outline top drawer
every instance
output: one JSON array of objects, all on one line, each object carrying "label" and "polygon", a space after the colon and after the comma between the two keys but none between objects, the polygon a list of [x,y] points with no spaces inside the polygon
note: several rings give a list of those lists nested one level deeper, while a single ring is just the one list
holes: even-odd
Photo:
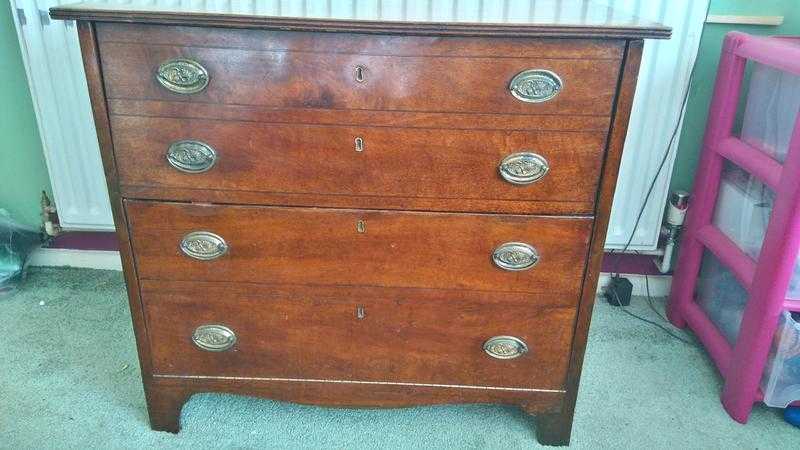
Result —
[{"label": "top drawer", "polygon": [[620,65],[618,49],[614,40],[606,45],[567,41],[509,40],[505,39],[476,41],[462,38],[392,37],[369,37],[345,34],[281,33],[258,30],[209,30],[206,36],[181,36],[177,27],[141,26],[118,31],[101,26],[98,35],[107,96],[112,99],[142,99],[256,106],[276,108],[308,108],[434,112],[472,112],[514,114],[561,114],[606,115],[610,113]]}]

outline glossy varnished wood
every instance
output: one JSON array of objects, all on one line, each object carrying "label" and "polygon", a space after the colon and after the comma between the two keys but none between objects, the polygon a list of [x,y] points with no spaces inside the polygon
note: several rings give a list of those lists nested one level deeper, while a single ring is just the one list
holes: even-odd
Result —
[{"label": "glossy varnished wood", "polygon": [[[579,293],[592,220],[584,217],[550,217],[468,214],[426,213],[310,208],[256,207],[144,202],[125,200],[139,276],[143,279],[224,281],[309,285],[359,285],[540,293]],[[215,260],[201,261],[187,257],[179,249],[180,240],[191,231],[209,231],[222,237],[229,245],[229,252]],[[502,270],[493,264],[491,257],[495,248],[506,242],[526,242],[538,249],[540,260],[534,267],[523,271]],[[364,221],[365,233],[357,232],[357,221]]]},{"label": "glossy varnished wood", "polygon": [[508,214],[584,215],[586,211],[586,204],[551,201],[537,201],[461,199],[455,202],[451,199],[411,197],[362,196],[318,194],[265,193],[246,191],[233,191],[218,189],[203,190],[201,202],[195,190],[190,189],[125,185],[126,198],[148,200],[163,200],[205,203],[223,203],[233,202],[237,204],[339,208],[349,209],[356,208],[366,209],[435,211],[440,212],[493,213],[501,212]]},{"label": "glossy varnished wood", "polygon": [[[592,213],[605,142],[605,132],[548,132],[440,129],[273,124],[254,122],[112,116],[116,159],[122,192],[129,196],[138,188],[148,187],[164,194],[163,188],[187,190],[192,201],[207,201],[207,190],[225,190],[228,203],[248,203],[236,191],[261,194],[264,202],[270,203],[270,194],[313,194],[337,196],[390,197],[449,200],[450,208],[457,210],[462,200],[487,200],[502,204],[522,202],[535,212],[551,213],[541,203],[568,203],[565,207],[581,213]],[[171,143],[186,139],[202,141],[216,150],[219,159],[209,171],[196,174],[181,173],[166,162],[165,153]],[[529,185],[515,185],[500,177],[498,166],[506,156],[523,151],[533,151],[545,158],[551,168],[543,178]],[[360,152],[354,147],[357,137],[363,143]],[[491,210],[492,203],[488,202],[482,210]]]},{"label": "glossy varnished wood", "polygon": [[161,376],[155,375],[150,385],[150,391],[157,393],[149,407],[153,429],[178,433],[181,408],[193,393],[216,392],[250,396],[257,396],[295,403],[333,407],[354,407],[382,408],[405,407],[423,404],[490,403],[521,406],[529,414],[545,414],[558,410],[565,393],[561,391],[528,391],[493,389],[468,389],[456,387],[361,382],[363,383],[319,380],[291,380],[235,378],[224,379],[188,376],[184,377]]},{"label": "glossy varnished wood", "polygon": [[188,109],[185,102],[179,101],[108,99],[107,104],[111,115],[225,120],[283,124],[332,125],[346,125],[378,127],[423,128],[437,128],[451,130],[497,130],[520,131],[526,130],[547,131],[597,131],[608,132],[611,117],[603,116],[571,115],[538,115],[425,112],[344,110],[317,108],[280,108],[194,103]]},{"label": "glossy varnished wood", "polygon": [[[470,291],[402,290],[346,287],[340,288],[277,286],[144,280],[142,284],[142,298],[146,307],[155,375],[376,382],[532,390],[563,390],[572,335],[569,325],[575,320],[575,297],[544,294],[535,297]],[[190,339],[196,327],[207,324],[222,324],[236,333],[237,343],[225,352],[209,352],[196,347]],[[515,359],[502,360],[491,357],[483,350],[483,343],[492,336],[513,335],[528,344],[529,352]]]},{"label": "glossy varnished wood", "polygon": [[[642,50],[641,37],[668,37],[669,30],[581,1],[568,4],[581,12],[543,19],[535,15],[492,22],[398,17],[290,16],[256,17],[195,11],[84,4],[53,9],[53,17],[76,19],[121,250],[151,424],[155,430],[178,431],[181,405],[194,393],[214,391],[328,406],[403,406],[440,403],[499,403],[516,405],[537,418],[537,434],[542,444],[568,444],[605,233]],[[209,174],[176,176],[163,161],[166,142],[189,133],[214,142],[224,159]],[[508,190],[497,177],[495,160],[513,147],[536,147],[557,165],[541,184]],[[195,56],[210,68],[212,82],[205,92],[189,96],[170,94],[154,82],[153,71],[166,57]],[[532,67],[556,70],[566,83],[561,95],[548,102],[528,105],[510,97],[506,85],[515,72]],[[491,264],[491,250],[504,241],[528,241],[539,249],[542,261],[528,272],[506,272]],[[179,252],[182,235],[200,228],[219,233],[231,243],[230,252],[216,261],[195,261]],[[210,354],[191,344],[190,331],[205,322],[227,324],[241,339],[229,352]],[[516,360],[493,360],[480,349],[485,337],[501,334],[519,335],[531,346],[531,353]],[[367,146],[358,161],[349,141],[358,134]],[[352,83],[355,64],[366,68],[366,83]],[[365,233],[358,233],[356,221],[366,221]]]},{"label": "glossy varnished wood", "polygon": [[[176,409],[165,406],[176,402],[170,402],[167,396],[151,388],[152,373],[149,340],[147,333],[143,305],[141,301],[138,279],[123,202],[119,189],[116,166],[113,155],[113,145],[107,107],[105,99],[94,24],[80,20],[76,25],[81,48],[84,69],[86,76],[105,177],[107,182],[112,214],[119,243],[119,250],[126,286],[141,372],[151,427],[155,429],[177,429],[179,415],[175,415]],[[180,399],[185,400],[189,396],[185,396]]]},{"label": "glossy varnished wood", "polygon": [[551,445],[569,445],[575,408],[589,329],[599,278],[605,240],[617,178],[635,91],[637,78],[642,55],[643,41],[631,41],[626,52],[619,89],[607,156],[600,188],[598,192],[597,215],[592,233],[591,248],[582,290],[581,300],[575,325],[566,393],[560,412],[537,416],[537,436],[540,443]]},{"label": "glossy varnished wood", "polygon": [[[277,108],[318,108],[366,110],[527,114],[569,114],[608,115],[611,109],[619,67],[618,60],[527,57],[509,57],[395,56],[388,45],[384,55],[319,51],[312,47],[289,51],[263,51],[226,47],[188,47],[131,42],[99,41],[107,97],[114,99],[164,100],[187,102],[187,110],[194,103],[205,103],[262,106]],[[208,72],[210,81],[204,91],[189,95],[170,92],[159,84],[154,74],[161,63],[180,57],[198,61]],[[516,74],[529,69],[543,69],[558,74],[565,86],[554,99],[542,103],[529,103],[517,100],[507,88]],[[357,67],[363,68],[364,78],[361,82],[354,76]],[[341,34],[345,47],[353,37]],[[270,40],[270,32],[264,31],[263,39]]]},{"label": "glossy varnished wood", "polygon": [[242,29],[190,26],[163,26],[134,23],[97,23],[98,41],[110,43],[138,43],[143,45],[227,48],[274,52],[292,52],[337,53],[382,56],[437,56],[442,57],[580,59],[621,60],[625,49],[625,40],[567,39],[528,39],[499,37],[491,40],[490,46],[485,38],[465,37],[383,35],[328,33],[301,33],[276,30]]},{"label": "glossy varnished wood", "polygon": [[[611,8],[601,3],[588,0],[573,0],[567,14],[547,14],[555,10],[552,0],[538,0],[540,8],[535,8],[532,1],[526,15],[521,15],[518,9],[514,16],[493,17],[486,20],[463,18],[457,14],[444,17],[409,17],[405,1],[402,8],[375,8],[375,0],[356,0],[350,9],[337,9],[336,13],[330,8],[277,8],[269,15],[221,13],[211,5],[204,7],[196,3],[180,3],[168,8],[158,5],[116,4],[85,2],[51,8],[51,16],[58,19],[74,19],[104,22],[131,22],[170,25],[196,25],[233,28],[259,28],[298,31],[351,32],[394,34],[498,37],[505,36],[536,38],[548,37],[643,38],[668,38],[672,32],[668,27],[640,19],[623,10]],[[427,6],[427,2],[421,3],[415,6]],[[559,10],[565,7],[559,2]]]}]

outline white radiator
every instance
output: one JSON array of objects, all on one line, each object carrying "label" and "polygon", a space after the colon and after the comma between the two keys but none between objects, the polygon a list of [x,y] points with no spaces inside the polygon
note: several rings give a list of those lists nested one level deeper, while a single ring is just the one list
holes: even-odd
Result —
[{"label": "white radiator", "polygon": [[[631,237],[635,221],[651,182],[656,173],[677,122],[682,115],[682,101],[693,63],[697,55],[697,49],[709,1],[679,0],[605,0],[605,4],[626,9],[641,18],[662,23],[673,28],[672,38],[668,40],[646,40],[641,68],[621,166],[607,235],[606,248],[622,249]],[[628,250],[652,250],[656,247],[678,142],[676,137],[667,160],[662,169]]]},{"label": "white radiator", "polygon": [[[11,0],[20,40],[31,86],[56,204],[63,226],[68,229],[113,229],[74,25],[46,19],[46,11],[50,6],[75,0]],[[673,40],[648,40],[645,45],[644,58],[609,229],[607,248],[621,248],[628,239],[651,177],[655,172],[679,114],[681,99],[695,53],[708,2],[685,0],[638,0],[606,1],[602,3],[629,10],[644,18],[660,22],[673,27]],[[239,0],[104,0],[108,3],[180,6],[224,12],[268,14],[313,12],[320,15],[348,13],[357,18],[381,11],[389,15],[401,10],[408,19],[441,20],[457,17],[464,20],[489,21],[511,17],[528,17],[535,8],[537,15],[580,18],[586,11],[575,1],[497,0]],[[630,247],[634,250],[646,250],[655,248],[674,157],[674,151],[665,165]]]},{"label": "white radiator", "polygon": [[62,226],[67,229],[106,230],[114,229],[98,146],[75,27],[73,23],[49,20],[47,9],[61,2],[42,0],[10,0],[33,100],[54,197]]}]

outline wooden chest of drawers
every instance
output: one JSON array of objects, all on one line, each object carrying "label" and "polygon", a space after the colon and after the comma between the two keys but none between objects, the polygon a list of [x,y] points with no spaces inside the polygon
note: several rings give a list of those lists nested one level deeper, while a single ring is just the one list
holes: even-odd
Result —
[{"label": "wooden chest of drawers", "polygon": [[336,406],[402,406],[437,403],[503,403],[517,405],[536,417],[539,440],[554,445],[568,442],[604,238],[644,37],[668,37],[667,28],[628,21],[618,26],[525,22],[489,23],[334,20],[321,18],[255,17],[81,6],[52,9],[55,18],[77,19],[87,78],[119,237],[152,428],[177,432],[181,406],[194,392],[217,391]]}]

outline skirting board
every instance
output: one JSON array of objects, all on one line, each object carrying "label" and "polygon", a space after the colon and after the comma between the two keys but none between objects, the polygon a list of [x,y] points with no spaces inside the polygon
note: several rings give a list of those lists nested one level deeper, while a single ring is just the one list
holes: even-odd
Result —
[{"label": "skirting board", "polygon": [[122,270],[122,266],[119,252],[115,251],[85,250],[40,248],[30,254],[27,264],[31,266],[72,267],[112,270]]},{"label": "skirting board", "polygon": [[[122,270],[121,262],[118,251],[81,250],[41,248],[34,251],[29,257],[28,264],[32,266],[69,267],[115,270]],[[672,277],[665,275],[648,275],[647,279],[651,296],[662,297],[669,295]],[[633,283],[633,296],[643,296],[647,295],[645,276],[637,274],[620,274]],[[610,280],[610,275],[606,273],[601,273],[598,289],[599,294],[608,284]]]}]

